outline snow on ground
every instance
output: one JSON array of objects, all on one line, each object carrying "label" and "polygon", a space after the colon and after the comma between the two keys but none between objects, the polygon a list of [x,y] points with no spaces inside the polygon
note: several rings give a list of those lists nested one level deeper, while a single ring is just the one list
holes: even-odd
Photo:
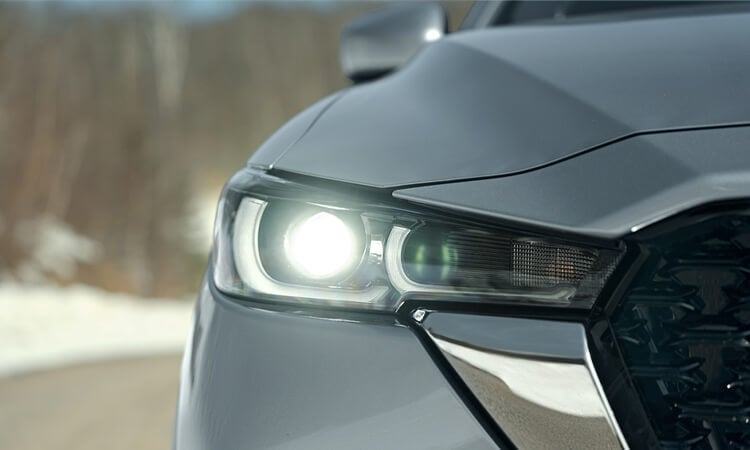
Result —
[{"label": "snow on ground", "polygon": [[65,287],[41,284],[11,282],[0,283],[0,377],[36,370],[96,360],[181,352],[191,324],[193,302],[163,299],[142,299],[128,295],[106,292],[90,286],[76,285]]}]

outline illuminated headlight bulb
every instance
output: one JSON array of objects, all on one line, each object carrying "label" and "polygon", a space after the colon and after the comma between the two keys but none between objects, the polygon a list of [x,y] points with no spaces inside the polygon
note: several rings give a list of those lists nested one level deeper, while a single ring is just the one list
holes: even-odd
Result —
[{"label": "illuminated headlight bulb", "polygon": [[287,258],[291,265],[304,276],[313,279],[326,279],[341,273],[352,267],[357,258],[355,238],[351,229],[345,222],[333,214],[325,212],[319,212],[307,218],[292,226],[287,232],[284,244]]}]

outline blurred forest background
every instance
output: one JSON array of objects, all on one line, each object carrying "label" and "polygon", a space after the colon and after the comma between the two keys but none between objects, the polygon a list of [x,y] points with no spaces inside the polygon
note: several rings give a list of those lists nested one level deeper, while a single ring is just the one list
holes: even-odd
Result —
[{"label": "blurred forest background", "polygon": [[[103,3],[81,1],[57,3],[0,3],[0,281],[81,283],[142,296],[181,296],[196,291],[207,259],[213,209],[222,184],[277,127],[316,100],[349,84],[338,68],[338,35],[345,22],[383,3],[237,3],[220,5],[230,13],[212,14],[189,12],[194,3]],[[446,2],[454,29],[471,5],[462,2]]]}]

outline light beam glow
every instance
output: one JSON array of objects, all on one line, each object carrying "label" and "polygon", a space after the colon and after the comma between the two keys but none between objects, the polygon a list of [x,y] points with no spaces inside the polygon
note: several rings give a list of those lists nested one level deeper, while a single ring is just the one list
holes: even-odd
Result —
[{"label": "light beam glow", "polygon": [[312,279],[326,279],[341,273],[352,266],[356,261],[356,242],[352,231],[343,220],[328,212],[319,212],[303,220],[290,228],[285,239],[285,249],[288,260],[295,269],[305,276]]}]

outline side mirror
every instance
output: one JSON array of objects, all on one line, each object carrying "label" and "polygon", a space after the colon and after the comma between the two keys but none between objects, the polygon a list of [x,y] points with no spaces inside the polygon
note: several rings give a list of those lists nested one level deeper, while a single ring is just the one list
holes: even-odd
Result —
[{"label": "side mirror", "polygon": [[439,39],[448,31],[448,21],[445,9],[438,3],[417,3],[395,6],[363,16],[349,23],[342,31],[340,37],[340,62],[344,74],[354,82],[368,80],[381,76],[401,67],[426,43]]}]

